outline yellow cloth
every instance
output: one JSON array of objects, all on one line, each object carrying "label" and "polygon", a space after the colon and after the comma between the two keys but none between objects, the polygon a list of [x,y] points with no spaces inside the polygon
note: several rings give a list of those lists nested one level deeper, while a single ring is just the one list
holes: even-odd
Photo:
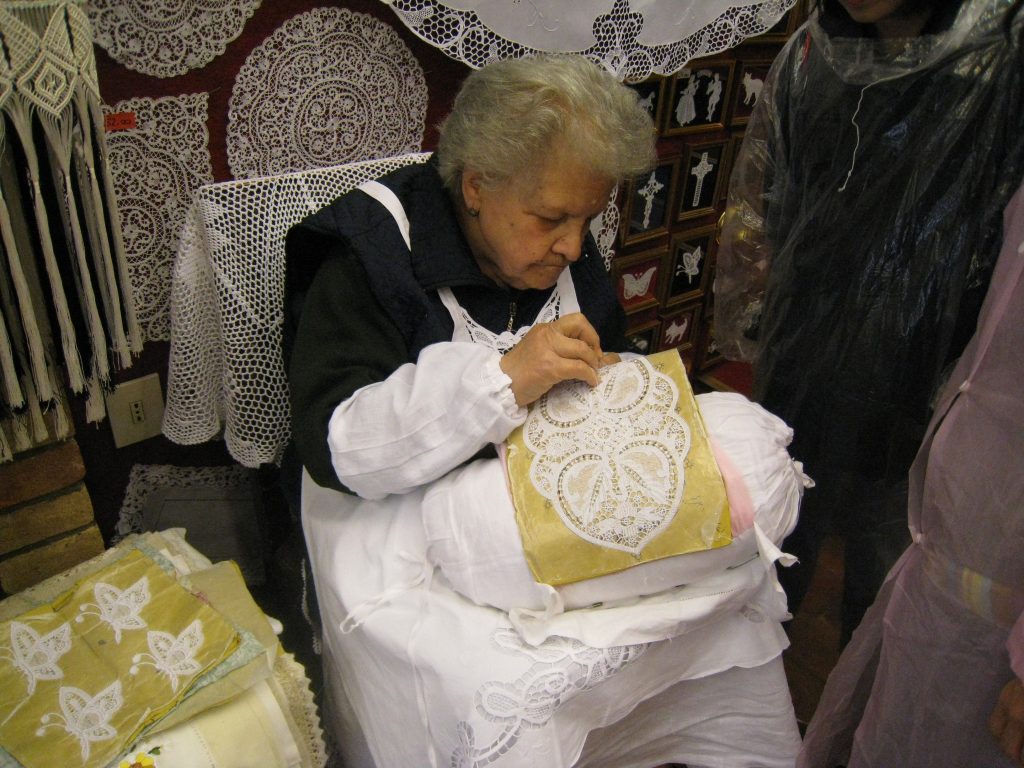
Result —
[{"label": "yellow cloth", "polygon": [[532,405],[526,422],[506,440],[508,479],[527,562],[536,581],[556,586],[614,573],[648,561],[723,546],[732,540],[726,490],[678,352],[668,351],[601,368],[599,385],[593,389],[581,382],[564,382]]},{"label": "yellow cloth", "polygon": [[0,744],[27,768],[51,767],[57,754],[64,765],[104,766],[125,749],[140,732],[170,711],[203,673],[228,657],[239,643],[239,635],[229,623],[137,549],[76,584],[74,588],[52,602],[0,624]]}]

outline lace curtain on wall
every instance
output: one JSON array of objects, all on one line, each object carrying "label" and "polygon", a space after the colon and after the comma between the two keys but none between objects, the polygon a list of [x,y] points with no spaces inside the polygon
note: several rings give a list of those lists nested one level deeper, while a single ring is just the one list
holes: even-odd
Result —
[{"label": "lace curtain on wall", "polygon": [[384,0],[413,32],[455,59],[477,68],[493,60],[518,57],[541,51],[581,53],[596,61],[622,80],[641,81],[654,74],[670,75],[685,66],[691,59],[717,53],[770,29],[796,0],[515,0]]},{"label": "lace curtain on wall", "polygon": [[[9,435],[0,430],[0,459],[9,457],[12,438],[15,450],[46,439],[46,426],[38,411],[55,411],[64,391],[87,395],[86,419],[96,422],[105,416],[101,388],[109,383],[114,366],[128,367],[143,345],[135,315],[111,181],[105,162],[106,149],[90,27],[79,1],[21,0],[0,5],[0,112],[4,118],[0,128],[0,230],[4,269],[0,274],[0,416],[7,417]],[[59,437],[67,435],[67,423],[54,425]]]}]

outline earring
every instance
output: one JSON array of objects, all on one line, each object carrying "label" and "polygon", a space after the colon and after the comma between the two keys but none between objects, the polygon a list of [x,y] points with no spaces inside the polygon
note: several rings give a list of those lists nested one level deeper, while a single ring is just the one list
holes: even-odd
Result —
[{"label": "earring", "polygon": [[467,209],[467,211],[470,216],[475,218],[478,217],[480,212],[479,209],[473,208],[471,207]]}]

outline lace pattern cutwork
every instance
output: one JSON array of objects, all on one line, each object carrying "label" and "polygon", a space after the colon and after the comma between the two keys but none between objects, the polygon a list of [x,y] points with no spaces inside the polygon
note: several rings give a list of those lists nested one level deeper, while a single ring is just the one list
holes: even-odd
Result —
[{"label": "lace pattern cutwork", "polygon": [[123,229],[124,244],[136,302],[138,318],[147,340],[166,340],[170,338],[169,302],[171,269],[191,199],[198,188],[213,181],[207,124],[208,93],[197,93],[178,97],[136,98],[122,101],[107,109],[107,113],[132,113],[135,117],[135,129],[111,132],[108,136],[109,156]]},{"label": "lace pattern cutwork", "polygon": [[477,69],[494,60],[527,56],[543,51],[581,53],[623,80],[640,81],[654,74],[671,75],[692,59],[717,53],[768,30],[794,4],[794,0],[703,0],[699,3],[682,3],[677,0],[615,0],[609,11],[609,0],[537,0],[511,3],[498,0],[394,0],[391,7],[411,31],[455,59]]},{"label": "lace pattern cutwork", "polygon": [[599,370],[600,383],[594,388],[580,381],[551,390],[529,414],[523,431],[525,443],[534,454],[529,477],[541,494],[550,501],[567,528],[589,542],[638,555],[647,542],[667,527],[679,508],[684,486],[684,464],[691,442],[689,426],[676,411],[678,393],[670,377],[656,370],[646,358],[639,358]]},{"label": "lace pattern cutwork", "polygon": [[260,4],[260,0],[90,0],[88,11],[97,44],[107,50],[111,57],[127,68],[152,76],[166,78],[184,74],[190,70],[202,67],[224,52],[226,45],[240,35],[246,23]]},{"label": "lace pattern cutwork", "polygon": [[238,74],[231,93],[227,131],[227,156],[233,177],[241,179],[395,155],[421,150],[427,106],[426,80],[420,64],[393,28],[369,15],[340,8],[318,8],[289,19],[249,55]]}]

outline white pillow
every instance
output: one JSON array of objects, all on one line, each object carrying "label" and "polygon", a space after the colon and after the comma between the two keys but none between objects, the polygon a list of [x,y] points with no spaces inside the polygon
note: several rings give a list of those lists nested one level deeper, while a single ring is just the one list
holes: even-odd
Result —
[{"label": "white pillow", "polygon": [[[728,546],[644,563],[624,571],[555,588],[535,582],[527,565],[500,459],[474,461],[435,482],[424,496],[422,511],[430,561],[438,567],[454,589],[475,602],[508,611],[515,609],[544,610],[553,591],[559,592],[566,610],[603,602],[657,593],[684,584],[691,584],[752,559],[759,553],[754,529],[749,527],[739,532]],[[777,546],[795,525],[803,489],[809,481],[786,451],[793,433],[783,421],[741,395],[732,393],[712,393],[696,396],[707,431],[717,451],[725,452],[742,478],[753,507],[753,521]]]}]

